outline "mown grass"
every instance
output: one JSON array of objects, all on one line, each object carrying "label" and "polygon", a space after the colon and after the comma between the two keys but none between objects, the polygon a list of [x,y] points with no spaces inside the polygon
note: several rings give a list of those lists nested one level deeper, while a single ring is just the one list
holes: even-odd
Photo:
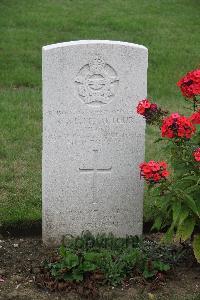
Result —
[{"label": "mown grass", "polygon": [[[148,93],[154,100],[173,111],[184,111],[182,99],[175,83],[185,72],[198,66],[199,62],[199,48],[200,38],[199,31],[200,21],[199,17],[200,5],[199,0],[168,0],[164,1],[156,0],[149,1],[145,0],[58,0],[11,0],[1,0],[0,5],[0,120],[1,127],[0,140],[0,221],[4,224],[8,224],[18,221],[33,221],[41,219],[41,115],[42,106],[41,97],[41,47],[47,44],[80,39],[106,39],[127,41],[145,45],[149,50]],[[154,129],[147,129],[146,158],[161,158],[158,144],[155,148],[152,141],[158,134]],[[146,198],[145,205],[145,220],[152,218],[151,199]]]}]

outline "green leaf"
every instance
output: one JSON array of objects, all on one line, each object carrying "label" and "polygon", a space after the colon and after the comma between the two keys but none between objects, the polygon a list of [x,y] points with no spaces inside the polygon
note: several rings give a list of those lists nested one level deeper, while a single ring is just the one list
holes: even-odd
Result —
[{"label": "green leaf", "polygon": [[74,275],[71,273],[66,273],[61,277],[65,280],[68,281],[73,281],[74,279]]},{"label": "green leaf", "polygon": [[181,203],[179,201],[175,201],[177,202],[174,202],[172,207],[173,213],[173,223],[176,224],[179,218],[181,210]]},{"label": "green leaf", "polygon": [[146,268],[143,272],[143,275],[145,279],[147,279],[153,277],[156,273],[156,271],[155,270],[151,271],[150,271],[147,269]]},{"label": "green leaf", "polygon": [[163,263],[165,262],[158,261],[154,261],[153,264],[154,269],[155,269],[162,272],[165,271],[171,270],[170,269],[170,265],[168,264]]},{"label": "green leaf", "polygon": [[89,271],[93,271],[98,268],[97,267],[95,264],[88,261],[84,261],[81,266],[80,266],[83,271],[85,272]]},{"label": "green leaf", "polygon": [[194,214],[198,215],[198,212],[196,204],[193,198],[182,190],[183,189],[177,189],[176,191],[179,196],[179,192],[180,193],[183,199],[183,200],[188,207],[192,210]]},{"label": "green leaf", "polygon": [[181,178],[181,181],[186,181],[191,182],[192,181],[197,182],[198,178],[197,176],[191,175],[193,176],[190,175],[188,176],[184,176],[186,177]]},{"label": "green leaf", "polygon": [[72,274],[73,278],[73,280],[78,281],[76,282],[83,281],[83,277],[84,279],[83,274],[84,273],[79,272],[74,270]]},{"label": "green leaf", "polygon": [[200,262],[200,235],[196,235],[194,238],[193,242],[192,246],[193,244],[193,248],[194,254],[199,264]]},{"label": "green leaf", "polygon": [[90,252],[86,252],[84,255],[84,259],[91,262],[96,262],[96,261],[101,259],[103,257],[103,253]]},{"label": "green leaf", "polygon": [[56,277],[60,274],[58,270],[54,269],[52,269],[51,272],[52,276]]},{"label": "green leaf", "polygon": [[200,194],[196,196],[198,196],[196,203],[198,212],[198,215],[200,215],[200,201],[199,202],[198,197],[200,199]]},{"label": "green leaf", "polygon": [[183,241],[184,241],[191,237],[192,234],[196,223],[194,218],[190,217],[186,219],[178,226],[176,234],[176,238],[177,240],[180,239]]},{"label": "green leaf", "polygon": [[65,266],[70,269],[78,265],[79,264],[79,260],[77,255],[74,254],[69,251],[66,251],[65,257],[64,260]]},{"label": "green leaf", "polygon": [[189,214],[189,210],[186,208],[182,206],[179,217],[179,225],[181,225],[183,221],[187,218]]},{"label": "green leaf", "polygon": [[157,143],[164,140],[163,138],[159,138],[155,140],[154,143]]},{"label": "green leaf", "polygon": [[152,227],[151,226],[151,230],[155,229],[158,230],[161,228],[162,222],[162,218],[163,217],[160,216],[156,217],[156,218]]},{"label": "green leaf", "polygon": [[184,199],[187,204],[193,212],[194,214],[198,215],[198,212],[196,204],[193,198],[187,194],[185,192],[184,196],[186,197]]},{"label": "green leaf", "polygon": [[59,254],[64,258],[66,254],[66,249],[64,245],[61,245],[59,249]]},{"label": "green leaf", "polygon": [[196,124],[195,126],[198,132],[200,132],[200,125]]},{"label": "green leaf", "polygon": [[188,193],[191,193],[197,190],[199,190],[199,186],[196,184],[194,185],[189,187],[184,190]]},{"label": "green leaf", "polygon": [[165,243],[169,243],[172,242],[174,234],[174,223],[172,223],[170,227],[167,231],[163,237],[161,241]]}]

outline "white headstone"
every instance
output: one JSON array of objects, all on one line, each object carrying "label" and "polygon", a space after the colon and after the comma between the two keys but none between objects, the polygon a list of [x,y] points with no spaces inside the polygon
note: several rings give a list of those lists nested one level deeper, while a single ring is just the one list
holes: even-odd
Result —
[{"label": "white headstone", "polygon": [[137,235],[142,233],[143,205],[143,182],[140,178],[138,164],[144,160],[145,132],[145,121],[136,114],[136,105],[139,100],[146,97],[147,89],[147,62],[148,56],[146,47],[130,43],[111,41],[97,41],[79,41],[56,44],[43,47],[43,168],[42,172],[43,180],[43,239],[46,244],[59,243],[63,235],[69,234],[76,235],[87,229],[94,234],[111,232],[117,236]]}]

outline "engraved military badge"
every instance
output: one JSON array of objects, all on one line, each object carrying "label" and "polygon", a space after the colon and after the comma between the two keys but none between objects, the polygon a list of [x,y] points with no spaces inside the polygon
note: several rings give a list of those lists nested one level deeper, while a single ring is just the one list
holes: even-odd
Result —
[{"label": "engraved military badge", "polygon": [[96,56],[91,59],[88,64],[84,65],[80,70],[75,79],[75,82],[77,86],[78,94],[82,101],[86,104],[93,104],[100,105],[109,103],[115,95],[118,86],[119,80],[116,71],[108,64],[105,61],[101,56]]}]

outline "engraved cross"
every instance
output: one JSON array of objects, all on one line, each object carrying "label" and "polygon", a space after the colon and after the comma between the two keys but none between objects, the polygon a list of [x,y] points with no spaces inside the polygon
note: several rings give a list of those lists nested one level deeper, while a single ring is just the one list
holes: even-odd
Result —
[{"label": "engraved cross", "polygon": [[93,173],[92,188],[93,200],[93,204],[96,204],[97,200],[97,177],[98,173],[110,173],[110,172],[112,168],[111,166],[99,167],[99,159],[98,150],[94,149],[96,150],[93,150],[93,159],[92,166],[87,167],[79,168],[80,172],[87,173]]}]

